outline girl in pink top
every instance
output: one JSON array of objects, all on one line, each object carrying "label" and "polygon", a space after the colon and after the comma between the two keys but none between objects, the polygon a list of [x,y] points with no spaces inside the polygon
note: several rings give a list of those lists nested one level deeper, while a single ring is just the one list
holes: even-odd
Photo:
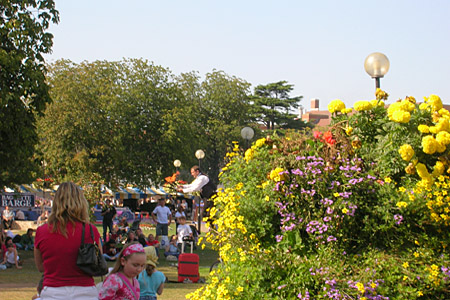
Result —
[{"label": "girl in pink top", "polygon": [[146,263],[146,257],[143,246],[138,243],[132,243],[127,245],[123,248],[116,261],[114,268],[105,280],[99,293],[99,300],[139,300],[140,294],[140,289],[138,280],[136,278],[144,268]]}]

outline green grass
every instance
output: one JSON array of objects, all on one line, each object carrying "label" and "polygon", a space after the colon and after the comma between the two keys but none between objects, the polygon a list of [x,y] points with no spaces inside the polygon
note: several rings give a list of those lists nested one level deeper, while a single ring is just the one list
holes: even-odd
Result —
[{"label": "green grass", "polygon": [[[36,268],[34,261],[33,251],[25,251],[19,250],[20,259],[24,262],[22,269],[11,268],[6,270],[0,271],[0,299],[17,300],[30,299],[36,292],[36,286],[40,279],[41,275]],[[164,273],[170,282],[165,284],[165,288],[163,294],[157,299],[166,300],[176,300],[185,299],[185,295],[199,288],[202,284],[198,284],[171,283],[177,280],[177,268],[173,262],[166,261],[161,250],[160,257],[157,269]],[[203,250],[199,247],[193,252],[198,254],[200,258],[200,265],[199,270],[201,278],[207,278],[210,266],[217,260],[218,256],[216,252],[212,250],[208,246]],[[144,230],[144,234],[155,233],[154,229]],[[172,226],[169,231],[169,235],[175,232],[175,226]],[[101,226],[97,225],[98,230],[102,235],[102,230]],[[14,231],[15,234],[22,234],[26,232]],[[108,264],[111,268],[115,262],[108,262]],[[96,282],[100,282],[101,278],[96,278]]]}]

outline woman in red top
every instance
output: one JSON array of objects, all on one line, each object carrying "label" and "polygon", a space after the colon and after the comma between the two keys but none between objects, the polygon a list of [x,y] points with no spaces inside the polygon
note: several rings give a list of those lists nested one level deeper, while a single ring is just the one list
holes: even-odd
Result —
[{"label": "woman in red top", "polygon": [[[85,232],[90,232],[89,225],[88,203],[85,198],[81,189],[71,182],[67,182],[60,185],[55,195],[53,203],[52,210],[47,223],[39,227],[36,232],[34,253],[36,266],[40,272],[44,272],[43,290],[40,295],[42,300],[50,299],[53,300],[61,299],[90,300],[98,299],[98,293],[94,283],[93,277],[85,273],[77,267],[76,262],[81,241],[82,227],[83,223],[85,227]],[[99,234],[97,228],[93,225],[94,238],[100,249]],[[89,233],[85,237],[85,243],[92,242]]]}]

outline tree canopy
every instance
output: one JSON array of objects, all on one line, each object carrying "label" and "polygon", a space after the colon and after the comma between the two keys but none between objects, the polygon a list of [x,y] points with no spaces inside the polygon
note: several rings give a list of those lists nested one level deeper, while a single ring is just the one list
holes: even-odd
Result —
[{"label": "tree canopy", "polygon": [[205,150],[206,156],[202,161],[202,167],[213,179],[217,177],[229,144],[234,140],[240,140],[240,129],[252,122],[249,110],[249,83],[220,71],[209,72],[202,82],[195,71],[175,76],[168,70],[142,59],[129,59],[116,62],[99,61],[77,64],[67,60],[58,61],[49,66],[49,81],[53,103],[48,106],[44,116],[39,119],[42,159],[48,162],[47,170],[57,181],[68,180],[86,182],[95,177],[109,184],[131,183],[141,187],[149,186],[150,180],[158,184],[164,176],[170,175],[174,169],[172,162],[176,159],[182,161],[184,170],[199,162],[194,155],[197,149]]},{"label": "tree canopy", "polygon": [[34,147],[38,141],[35,123],[35,115],[42,113],[46,104],[50,102],[48,87],[45,82],[45,74],[46,70],[43,55],[51,52],[53,34],[47,32],[50,22],[57,23],[60,19],[53,0],[24,1],[20,0],[1,0],[0,5],[0,146],[0,186],[31,181],[33,177],[33,172],[37,171],[39,164],[34,158]]},{"label": "tree canopy", "polygon": [[292,113],[292,109],[297,109],[303,96],[292,97],[288,96],[293,89],[293,85],[286,82],[288,81],[278,81],[280,82],[271,83],[264,85],[257,85],[252,96],[254,114],[257,120],[265,125],[267,129],[273,130],[277,128],[294,128],[298,129],[307,126],[303,121],[295,119],[297,115]]}]

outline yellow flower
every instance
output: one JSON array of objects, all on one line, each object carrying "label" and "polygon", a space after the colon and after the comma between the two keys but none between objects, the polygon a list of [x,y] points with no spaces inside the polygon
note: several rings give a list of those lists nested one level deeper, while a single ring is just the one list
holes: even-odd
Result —
[{"label": "yellow flower", "polygon": [[260,147],[264,145],[266,141],[266,139],[264,138],[260,138],[262,139],[258,139],[255,143],[255,146],[258,147]]},{"label": "yellow flower", "polygon": [[430,175],[425,165],[421,163],[418,163],[416,166],[416,170],[420,178],[425,179],[426,179],[430,178]]},{"label": "yellow flower", "polygon": [[354,110],[351,108],[345,108],[341,110],[341,113],[344,114],[348,114],[352,112]]},{"label": "yellow flower", "polygon": [[409,263],[408,262],[404,262],[402,265],[405,269],[409,267]]},{"label": "yellow flower", "polygon": [[284,178],[284,174],[279,175],[282,171],[283,173],[283,169],[279,167],[278,167],[276,168],[270,172],[270,176],[269,174],[270,179],[276,182],[279,182],[283,180]]},{"label": "yellow flower", "polygon": [[404,281],[408,280],[408,276],[404,275],[403,280]]},{"label": "yellow flower", "polygon": [[423,292],[422,291],[418,291],[417,294],[417,296],[420,296],[418,297],[423,296]]},{"label": "yellow flower", "polygon": [[351,127],[347,127],[345,130],[346,134],[349,136],[352,134],[353,130],[353,128]]},{"label": "yellow flower", "polygon": [[384,91],[379,88],[377,88],[375,94],[377,99],[385,100],[387,99],[389,95]]},{"label": "yellow flower", "polygon": [[252,148],[248,148],[250,149],[247,149],[245,153],[244,158],[245,159],[247,163],[251,160],[253,159],[255,151],[254,153],[254,150]]},{"label": "yellow flower", "polygon": [[429,98],[424,97],[426,103],[430,106],[431,106],[432,111],[438,111],[443,108],[443,105],[441,100],[439,96],[433,94],[428,97]]},{"label": "yellow flower", "polygon": [[342,211],[342,213],[347,214],[348,210],[347,208],[343,208]]},{"label": "yellow flower", "polygon": [[359,281],[356,285],[357,288],[360,293],[364,293],[365,291],[364,285],[360,282]]},{"label": "yellow flower", "polygon": [[418,127],[418,130],[422,133],[429,133],[430,131],[429,126],[425,125],[421,124],[423,125],[419,125]]},{"label": "yellow flower", "polygon": [[387,183],[391,183],[392,181],[392,179],[388,177],[384,178],[384,181]]},{"label": "yellow flower", "polygon": [[428,135],[422,138],[422,146],[424,153],[429,154],[434,154],[436,151],[438,147],[438,144],[434,137],[430,135]]},{"label": "yellow flower", "polygon": [[436,139],[440,144],[446,145],[450,144],[450,133],[445,131],[441,131],[437,134]]},{"label": "yellow flower", "polygon": [[344,103],[340,100],[339,99],[335,99],[329,103],[327,107],[330,113],[342,112],[340,111],[346,108]]},{"label": "yellow flower", "polygon": [[397,207],[402,208],[408,207],[406,206],[409,204],[405,203],[407,202],[401,201],[396,203]]},{"label": "yellow flower", "polygon": [[354,107],[355,110],[358,111],[364,111],[371,110],[372,108],[372,106],[370,102],[368,101],[362,100],[364,101],[359,101],[355,102]]},{"label": "yellow flower", "polygon": [[408,161],[412,160],[411,159],[414,155],[414,151],[411,145],[407,144],[403,144],[398,151],[400,154],[403,160]]},{"label": "yellow flower", "polygon": [[396,110],[392,115],[392,116],[391,120],[398,123],[408,123],[410,120],[411,116],[409,112],[400,110]]},{"label": "yellow flower", "polygon": [[434,167],[434,169],[432,175],[436,177],[437,177],[443,174],[445,170],[445,166],[441,161],[437,161]]},{"label": "yellow flower", "polygon": [[420,256],[418,252],[414,252],[413,254],[415,258],[418,258]]}]

